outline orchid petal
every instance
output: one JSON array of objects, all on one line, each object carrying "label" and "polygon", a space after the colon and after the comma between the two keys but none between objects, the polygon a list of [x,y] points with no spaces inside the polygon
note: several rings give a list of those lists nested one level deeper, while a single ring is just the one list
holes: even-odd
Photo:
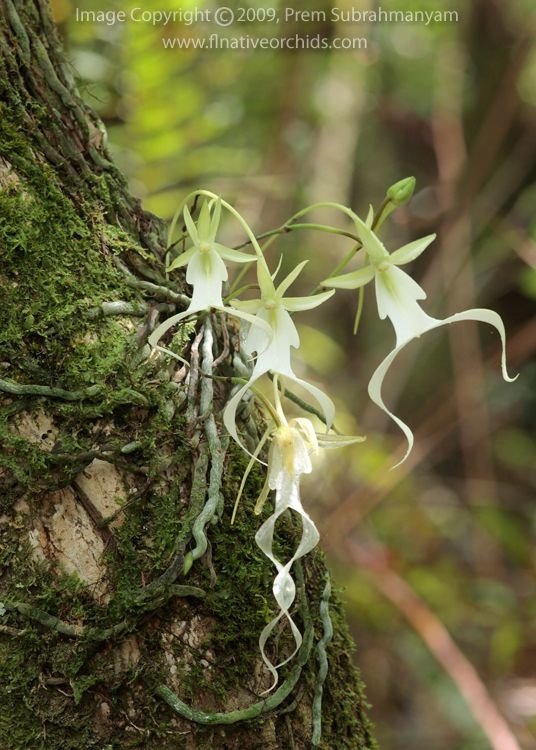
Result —
[{"label": "orchid petal", "polygon": [[175,269],[183,266],[189,263],[194,254],[198,251],[197,247],[193,246],[175,258],[167,268],[167,272],[170,272]]},{"label": "orchid petal", "polygon": [[375,277],[375,270],[372,265],[368,265],[355,271],[335,277],[329,278],[320,283],[325,286],[344,289],[357,289],[369,283]]},{"label": "orchid petal", "polygon": [[284,375],[284,371],[287,367],[286,363],[289,362],[290,348],[297,348],[301,345],[297,329],[295,324],[288,312],[281,305],[272,310],[265,310],[261,311],[263,319],[266,317],[273,330],[273,346],[270,356],[273,363],[266,370],[271,369],[275,372],[280,372]]},{"label": "orchid petal", "polygon": [[369,204],[369,207],[366,218],[365,223],[368,228],[371,228],[374,220],[374,210],[372,204]]},{"label": "orchid petal", "polygon": [[286,297],[282,299],[282,304],[286,310],[291,312],[302,311],[313,309],[329,299],[335,294],[335,289],[309,296],[299,297]]},{"label": "orchid petal", "polygon": [[172,327],[182,320],[196,313],[196,311],[188,309],[170,317],[163,321],[151,334],[148,339],[148,343],[151,347],[156,348],[159,341],[166,332]]},{"label": "orchid petal", "polygon": [[281,254],[276,268],[274,272],[271,276],[272,280],[275,281],[275,279],[278,274],[282,264],[283,260],[283,255]]},{"label": "orchid petal", "polygon": [[230,248],[218,243],[213,243],[212,246],[222,258],[228,261],[236,263],[245,263],[252,262],[257,260],[256,256]]},{"label": "orchid petal", "polygon": [[368,394],[372,401],[380,408],[397,424],[404,434],[407,440],[408,445],[405,453],[403,457],[393,468],[395,468],[405,461],[413,448],[414,440],[413,434],[410,428],[400,419],[389,410],[385,404],[382,397],[382,387],[383,381],[392,363],[405,344],[402,344],[391,351],[381,363],[372,375],[368,385]]},{"label": "orchid petal", "polygon": [[469,309],[469,310],[454,314],[445,319],[441,324],[445,324],[462,321],[471,321],[487,323],[493,326],[499,334],[502,346],[501,359],[501,364],[502,376],[506,382],[513,382],[519,377],[519,373],[513,377],[508,374],[506,363],[506,334],[504,324],[499,314],[492,310],[479,308]]},{"label": "orchid petal", "polygon": [[266,501],[269,497],[270,489],[267,477],[256,501],[254,509],[254,514],[258,515],[261,513]]},{"label": "orchid petal", "polygon": [[403,246],[390,254],[390,262],[396,265],[402,265],[410,262],[418,258],[435,239],[437,234],[432,234],[419,239],[418,239]]},{"label": "orchid petal", "polygon": [[[303,508],[300,497],[300,474],[311,472],[311,467],[306,443],[299,431],[288,426],[281,428],[284,437],[280,444],[276,432],[274,437],[269,476],[271,487],[276,490],[275,507],[274,511],[258,530],[255,539],[259,547],[278,570],[273,583],[273,594],[279,608],[279,613],[263,630],[258,641],[263,660],[273,678],[273,684],[266,692],[270,692],[278,682],[278,669],[292,659],[302,644],[302,637],[289,612],[296,596],[296,587],[291,574],[291,569],[294,562],[308,553],[319,543],[319,533],[313,521]],[[275,530],[277,521],[282,514],[291,509],[302,517],[302,533],[300,541],[293,555],[285,564],[275,556],[273,548]],[[284,660],[275,666],[265,654],[265,645],[274,629],[282,618],[287,618],[295,643],[295,647],[292,653]],[[292,445],[287,449],[289,436]]]},{"label": "orchid petal", "polygon": [[249,451],[244,446],[238,435],[236,420],[236,412],[240,402],[252,385],[251,378],[247,383],[238,390],[227,403],[222,415],[223,423],[227,431],[240,447],[244,449],[249,455]]},{"label": "orchid petal", "polygon": [[197,247],[200,242],[198,231],[187,206],[185,206],[183,213],[185,225],[189,235],[192,240]]},{"label": "orchid petal", "polygon": [[309,260],[304,260],[297,265],[285,278],[279,285],[276,291],[279,298],[283,297],[285,292],[297,278],[300,274]]},{"label": "orchid petal", "polygon": [[[499,334],[502,346],[501,361],[502,374],[505,381],[512,382],[519,376],[512,377],[508,374],[506,366],[506,334],[502,319],[496,312],[486,309],[477,308],[454,314],[443,320],[430,318],[427,328],[421,332],[435,329],[455,322],[470,321],[487,323],[493,326]],[[368,392],[371,399],[376,404],[400,427],[408,442],[408,447],[402,459],[394,466],[398,466],[406,460],[413,447],[413,434],[410,428],[387,408],[383,400],[381,391],[383,382],[389,368],[399,352],[412,339],[408,339],[394,348],[387,356],[372,375],[368,387]]]},{"label": "orchid petal", "polygon": [[305,441],[309,448],[314,454],[318,454],[318,437],[314,429],[314,427],[310,419],[301,417],[298,417],[291,420],[291,425],[296,425],[297,429],[301,432]]},{"label": "orchid petal", "polygon": [[251,313],[257,313],[263,303],[260,299],[244,300],[232,299],[229,304],[234,308]]},{"label": "orchid petal", "polygon": [[272,328],[264,320],[259,318],[258,315],[254,315],[242,310],[222,305],[212,305],[221,311],[248,322],[251,326],[257,329],[261,329],[269,341],[273,334]]},{"label": "orchid petal", "polygon": [[286,376],[291,378],[296,383],[309,393],[318,403],[323,413],[327,429],[329,429],[333,423],[335,416],[335,407],[332,400],[319,388],[302,379],[298,378],[292,373],[291,375],[287,374]]},{"label": "orchid petal", "polygon": [[154,347],[154,351],[157,351],[161,353],[166,354],[179,361],[184,365],[190,368],[191,364],[188,360],[177,354],[168,348],[157,345]]},{"label": "orchid petal", "polygon": [[208,238],[210,242],[214,242],[219,226],[221,219],[221,199],[219,196],[215,203],[211,220],[210,225],[209,234]]},{"label": "orchid petal", "polygon": [[354,220],[356,227],[356,232],[371,262],[377,265],[389,257],[389,254],[384,245],[370,227],[357,216],[355,216]]},{"label": "orchid petal", "polygon": [[197,221],[197,230],[200,243],[205,242],[211,243],[213,239],[211,236],[211,216],[208,202],[204,201],[201,207]]},{"label": "orchid petal", "polygon": [[367,438],[364,436],[355,436],[317,433],[318,444],[320,448],[327,448],[325,449],[345,447],[358,443],[364,442]]},{"label": "orchid petal", "polygon": [[275,295],[275,287],[266,262],[263,256],[258,258],[257,269],[257,276],[261,293],[261,297],[265,299]]},{"label": "orchid petal", "polygon": [[409,275],[397,267],[389,265],[385,270],[378,270],[375,279],[376,296],[379,318],[384,319],[388,316],[395,329],[397,346],[421,334],[435,325],[437,320],[428,315],[420,306],[417,300],[426,298],[426,292]]},{"label": "orchid petal", "polygon": [[263,321],[267,325],[270,332],[267,336],[266,332],[258,326],[250,326],[243,338],[243,349],[250,357],[254,352],[261,353],[266,349],[273,336],[273,331],[266,319],[266,311],[261,307],[256,314],[256,318]]},{"label": "orchid petal", "polygon": [[224,262],[216,252],[212,250],[207,252],[197,252],[191,259],[186,270],[186,281],[193,286],[192,301],[190,307],[193,311],[223,306],[222,293],[222,282],[228,278],[228,272]]}]

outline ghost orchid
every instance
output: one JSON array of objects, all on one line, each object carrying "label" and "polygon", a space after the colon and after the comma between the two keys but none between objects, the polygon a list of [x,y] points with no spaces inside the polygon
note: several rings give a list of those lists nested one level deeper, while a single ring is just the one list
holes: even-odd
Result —
[{"label": "ghost orchid", "polygon": [[233,438],[240,443],[236,426],[236,411],[239,403],[253,383],[263,375],[270,372],[279,374],[293,381],[311,394],[322,408],[328,428],[332,423],[334,416],[334,407],[332,401],[318,388],[296,376],[291,366],[291,348],[299,348],[300,342],[296,327],[289,313],[313,309],[334,295],[334,290],[303,297],[285,297],[285,293],[301,272],[307,261],[300,263],[276,288],[263,256],[257,262],[257,274],[261,297],[257,299],[244,301],[234,300],[230,303],[232,307],[243,314],[254,315],[254,323],[250,326],[243,345],[246,353],[251,356],[256,351],[257,356],[252,373],[248,381],[229,401],[223,413],[224,424]]},{"label": "ghost orchid", "polygon": [[355,216],[356,229],[369,262],[359,270],[325,280],[322,284],[333,288],[350,289],[360,288],[374,279],[378,312],[380,319],[389,318],[395,330],[396,345],[374,372],[369,382],[368,391],[370,397],[400,428],[409,442],[404,456],[397,466],[405,461],[412,449],[414,440],[412,430],[388,409],[382,398],[382,384],[393,361],[408,342],[433,329],[459,321],[474,321],[487,323],[495,327],[500,337],[502,346],[501,365],[503,378],[510,383],[516,379],[509,376],[506,367],[505,341],[506,337],[504,325],[500,316],[492,310],[477,308],[454,314],[444,319],[437,319],[427,314],[417,302],[427,296],[421,286],[399,267],[416,259],[435,240],[435,235],[429,235],[405,245],[392,253],[388,252],[384,245],[371,228],[373,218],[371,210],[365,222]]},{"label": "ghost orchid", "polygon": [[[257,260],[256,256],[238,251],[216,242],[216,237],[221,219],[221,199],[209,201],[204,201],[196,225],[187,206],[184,207],[183,215],[186,228],[192,246],[173,260],[166,270],[169,272],[186,265],[186,280],[193,288],[191,301],[187,309],[165,320],[149,337],[149,344],[164,351],[170,351],[157,347],[157,343],[167,330],[188,316],[212,308],[224,310],[252,322],[252,316],[225,307],[222,297],[222,286],[229,276],[224,260],[239,263],[249,263]],[[268,326],[264,327],[268,334]]]},{"label": "ghost orchid", "polygon": [[[300,476],[312,470],[310,455],[318,450],[314,429],[310,421],[306,419],[290,420],[290,422],[277,428],[272,436],[268,473],[269,488],[275,490],[275,507],[273,512],[257,531],[255,538],[258,546],[274,565],[277,571],[272,588],[273,594],[279,608],[279,613],[263,629],[259,638],[259,646],[263,660],[273,678],[273,683],[266,693],[274,688],[278,680],[278,669],[292,659],[301,646],[302,636],[289,611],[295,599],[296,587],[290,571],[294,562],[308,553],[319,543],[319,533],[313,521],[303,508],[300,496]],[[275,530],[277,519],[288,510],[292,510],[301,517],[302,533],[300,541],[294,553],[287,562],[281,562],[275,555],[273,548]],[[266,655],[265,647],[270,635],[283,617],[289,623],[295,644],[294,651],[284,660],[275,666]]]},{"label": "ghost orchid", "polygon": [[[307,554],[319,543],[319,533],[314,522],[302,506],[300,491],[300,476],[312,472],[311,456],[318,453],[319,447],[340,447],[363,441],[363,436],[317,435],[309,418],[286,419],[281,406],[277,380],[277,375],[274,379],[274,390],[276,409],[274,414],[277,424],[272,426],[266,487],[261,494],[267,496],[270,489],[275,490],[275,508],[256,533],[255,540],[262,551],[276,567],[277,574],[273,582],[273,594],[279,608],[278,614],[265,626],[259,638],[259,646],[263,660],[274,680],[267,692],[274,688],[278,680],[278,669],[292,659],[301,646],[302,636],[289,611],[295,599],[296,587],[291,572],[294,562]],[[277,521],[285,511],[292,511],[301,517],[301,537],[294,553],[287,562],[281,562],[274,553],[273,544]],[[266,655],[265,646],[274,629],[283,617],[288,621],[295,644],[292,654],[275,666]],[[260,512],[263,503],[257,502],[256,512]]]}]

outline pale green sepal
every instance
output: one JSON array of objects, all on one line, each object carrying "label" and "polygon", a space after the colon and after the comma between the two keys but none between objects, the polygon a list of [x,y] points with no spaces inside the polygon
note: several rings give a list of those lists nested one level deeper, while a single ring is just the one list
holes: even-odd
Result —
[{"label": "pale green sepal", "polygon": [[309,418],[299,417],[292,419],[290,423],[298,429],[301,433],[309,450],[314,454],[318,453],[319,442],[317,434],[314,429],[312,422]]},{"label": "pale green sepal", "polygon": [[390,262],[397,265],[402,265],[410,262],[418,258],[435,239],[437,234],[432,234],[419,239],[418,239],[403,246],[390,254]]},{"label": "pale green sepal", "polygon": [[374,220],[374,210],[372,204],[369,204],[369,207],[365,223],[367,227],[371,228]]},{"label": "pale green sepal", "polygon": [[183,266],[189,263],[194,254],[197,252],[197,248],[194,246],[185,251],[175,258],[167,268],[167,272],[170,272],[175,269]]},{"label": "pale green sepal", "polygon": [[375,268],[371,265],[367,265],[367,266],[352,272],[335,277],[328,278],[321,283],[322,286],[326,286],[343,289],[357,289],[372,281],[375,275]]},{"label": "pale green sepal", "polygon": [[170,350],[165,347],[162,347],[158,345],[154,347],[153,351],[155,351],[166,354],[179,361],[184,365],[190,368],[191,363],[181,356]]},{"label": "pale green sepal", "polygon": [[309,296],[301,297],[286,297],[282,299],[282,304],[286,310],[292,312],[303,311],[313,309],[329,299],[335,294],[335,289]]},{"label": "pale green sepal", "polygon": [[170,317],[161,323],[151,334],[148,339],[148,343],[151,347],[156,348],[158,342],[169,329],[182,320],[193,315],[199,311],[192,311],[188,309]]},{"label": "pale green sepal", "polygon": [[258,257],[257,272],[257,276],[261,293],[261,297],[264,299],[271,297],[275,295],[275,287],[266,262],[263,256]]},{"label": "pale green sepal", "polygon": [[333,434],[329,434],[317,433],[317,438],[319,447],[328,449],[333,448],[339,448],[363,442],[366,440],[366,436],[353,436]]},{"label": "pale green sepal", "polygon": [[215,204],[210,224],[209,241],[214,242],[219,226],[221,219],[221,199],[219,196],[215,203]]},{"label": "pale green sepal", "polygon": [[198,232],[189,210],[185,205],[183,213],[185,225],[189,235],[196,246],[198,246],[200,241]]},{"label": "pale green sepal", "polygon": [[232,299],[229,303],[232,308],[235,309],[254,314],[259,310],[262,305],[262,301],[257,299],[250,300],[246,300]]},{"label": "pale green sepal", "polygon": [[356,228],[356,232],[370,261],[375,265],[378,265],[388,258],[389,254],[384,245],[370,227],[357,216],[355,216],[354,221]]},{"label": "pale green sepal", "polygon": [[293,376],[293,380],[306,391],[312,395],[319,405],[324,415],[325,423],[328,431],[331,427],[335,417],[335,407],[333,401],[319,388],[306,381],[295,376]]},{"label": "pale green sepal", "polygon": [[[231,525],[233,525],[235,520],[240,500],[248,477],[254,465],[259,462],[258,457],[266,441],[269,437],[272,430],[272,425],[265,430],[265,431],[258,443],[256,448],[250,459],[242,478],[234,505],[231,520]],[[268,481],[268,477],[267,475],[261,495],[263,494],[265,488],[267,488],[266,494],[266,498],[269,492]],[[256,504],[255,511],[256,512],[257,505]],[[257,502],[259,502],[260,496]]]},{"label": "pale green sepal", "polygon": [[271,276],[271,277],[274,282],[280,270],[283,260],[283,254],[281,254],[276,268],[274,272]]},{"label": "pale green sepal", "polygon": [[297,265],[285,278],[279,285],[276,291],[278,296],[282,298],[286,291],[298,277],[307,263],[310,261],[304,260]]},{"label": "pale green sepal", "polygon": [[261,319],[256,315],[253,315],[247,312],[234,307],[221,306],[215,306],[216,309],[242,319],[251,324],[260,328],[272,338],[273,332],[271,326],[265,321]]},{"label": "pale green sepal", "polygon": [[254,514],[259,515],[262,511],[270,492],[270,485],[269,487],[268,477],[266,477],[263,487],[257,499],[256,503],[254,507]]},{"label": "pale green sepal", "polygon": [[201,207],[197,223],[197,229],[200,242],[211,242],[211,224],[212,224],[209,206],[207,201],[204,201]]},{"label": "pale green sepal", "polygon": [[213,243],[213,247],[223,259],[236,263],[245,263],[257,261],[257,257],[248,253],[246,253],[230,248],[218,243]]}]

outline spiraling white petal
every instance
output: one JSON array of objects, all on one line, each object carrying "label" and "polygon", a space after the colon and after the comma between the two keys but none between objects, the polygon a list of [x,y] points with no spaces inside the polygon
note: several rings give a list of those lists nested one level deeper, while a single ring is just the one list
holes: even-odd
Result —
[{"label": "spiraling white petal", "polygon": [[378,406],[397,424],[404,434],[407,440],[408,445],[405,453],[402,459],[393,468],[397,467],[407,459],[413,447],[414,441],[413,434],[410,428],[399,418],[388,409],[383,400],[382,393],[382,389],[383,381],[392,363],[405,344],[402,344],[391,351],[374,372],[368,384],[368,390],[369,396],[374,403]]},{"label": "spiraling white petal", "polygon": [[440,325],[449,323],[467,321],[483,322],[493,326],[499,334],[501,341],[501,365],[502,375],[505,381],[509,382],[513,382],[519,377],[519,373],[513,377],[508,374],[506,363],[506,334],[504,324],[499,314],[492,310],[479,308],[476,308],[453,314],[443,321],[438,322]]},{"label": "spiraling white petal", "polygon": [[[255,538],[259,547],[275,566],[277,571],[272,588],[274,597],[279,608],[279,612],[263,630],[259,638],[259,646],[263,660],[273,678],[273,683],[266,692],[270,692],[276,685],[278,680],[278,669],[291,660],[301,646],[302,636],[289,611],[295,599],[296,587],[291,572],[294,562],[308,553],[318,544],[319,534],[315,524],[303,508],[300,496],[300,475],[311,471],[308,444],[297,428],[287,426],[279,430],[274,436],[270,462],[269,476],[271,487],[276,489],[275,507],[273,512],[258,530]],[[294,553],[287,562],[280,561],[275,555],[273,548],[275,530],[277,519],[288,510],[292,510],[302,517],[302,532],[300,541]],[[284,660],[274,665],[266,654],[265,646],[271,634],[278,623],[283,617],[287,620],[296,645],[291,654]]]},{"label": "spiraling white petal", "polygon": [[[502,348],[501,357],[501,368],[504,381],[513,382],[518,376],[513,377],[509,375],[506,366],[506,334],[502,319],[496,312],[486,309],[476,308],[454,314],[443,320],[436,319],[426,316],[428,320],[427,327],[421,330],[420,333],[447,325],[456,322],[471,321],[487,323],[493,326],[499,334]],[[390,411],[383,401],[382,392],[383,382],[391,365],[398,354],[410,340],[407,339],[395,347],[381,363],[373,374],[368,385],[368,392],[371,400],[379,406],[400,428],[406,437],[408,444],[404,457],[394,466],[398,466],[406,460],[412,449],[414,441],[411,429],[400,419]]]}]

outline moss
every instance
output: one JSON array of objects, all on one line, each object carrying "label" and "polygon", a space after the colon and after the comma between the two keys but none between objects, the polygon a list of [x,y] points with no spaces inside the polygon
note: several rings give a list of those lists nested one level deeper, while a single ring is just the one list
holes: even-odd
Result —
[{"label": "moss", "polygon": [[367,715],[369,707],[365,697],[365,689],[359,675],[358,669],[352,663],[352,655],[356,649],[349,635],[343,608],[337,595],[333,595],[330,605],[330,613],[334,628],[334,638],[328,650],[329,668],[324,690],[323,704],[322,745],[323,750],[331,750],[335,745],[340,750],[375,750],[377,745],[373,735],[373,729]]}]

